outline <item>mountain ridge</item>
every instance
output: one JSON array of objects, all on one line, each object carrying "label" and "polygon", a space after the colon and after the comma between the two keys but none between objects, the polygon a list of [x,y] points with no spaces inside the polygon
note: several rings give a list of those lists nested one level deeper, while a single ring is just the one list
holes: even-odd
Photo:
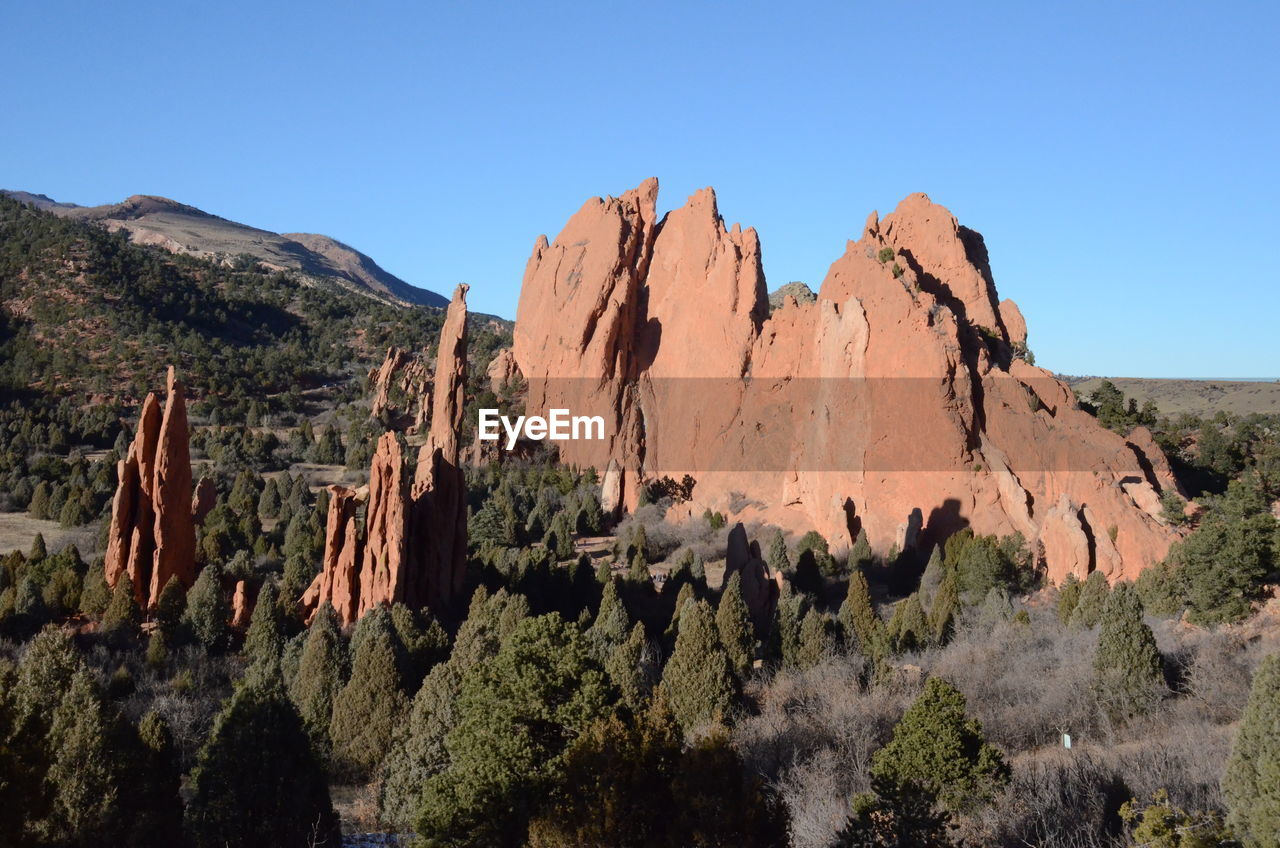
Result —
[{"label": "mountain ridge", "polygon": [[0,190],[4,195],[60,216],[95,223],[110,230],[125,229],[133,242],[158,246],[167,250],[233,264],[247,257],[272,270],[294,271],[316,278],[332,280],[343,286],[387,301],[444,308],[449,300],[435,292],[412,285],[382,268],[369,256],[331,236],[307,233],[277,233],[227,219],[172,199],[155,195],[135,194],[118,203],[88,206],[57,201],[47,195],[17,190]]}]

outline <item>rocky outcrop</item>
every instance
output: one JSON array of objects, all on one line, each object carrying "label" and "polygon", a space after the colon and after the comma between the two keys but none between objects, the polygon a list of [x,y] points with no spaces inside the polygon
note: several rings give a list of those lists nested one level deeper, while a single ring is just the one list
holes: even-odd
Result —
[{"label": "rocky outcrop", "polygon": [[467,369],[467,316],[466,297],[469,287],[464,284],[456,288],[441,332],[432,401],[431,423],[427,441],[420,448],[411,493],[412,507],[413,595],[432,608],[447,606],[463,589],[466,566],[467,522],[466,486],[461,461],[460,435],[464,410]]},{"label": "rocky outcrop", "polygon": [[400,444],[395,434],[388,432],[379,439],[371,464],[368,507],[366,515],[364,552],[358,580],[359,594],[357,616],[361,616],[378,605],[415,600],[405,590],[410,579],[407,573],[408,487]]},{"label": "rocky outcrop", "polygon": [[431,408],[431,429],[419,452],[413,480],[410,484],[402,445],[394,432],[385,433],[378,441],[372,461],[363,536],[358,531],[356,492],[332,486],[326,529],[325,553],[321,571],[299,601],[309,618],[322,603],[331,603],[343,623],[350,624],[375,607],[401,602],[413,608],[430,607],[440,611],[452,603],[464,587],[466,559],[466,487],[460,460],[459,436],[465,402],[466,366],[466,285],[455,291],[441,336]]},{"label": "rocky outcrop", "polygon": [[491,391],[500,397],[509,386],[520,374],[511,348],[503,348],[497,352],[488,367],[487,374]]},{"label": "rocky outcrop", "polygon": [[783,579],[782,574],[771,574],[762,556],[757,542],[749,542],[743,524],[737,523],[728,535],[724,580],[726,584],[734,574],[739,574],[743,597],[750,613],[756,633],[761,637],[767,635],[775,613]]},{"label": "rocky outcrop", "polygon": [[176,380],[174,368],[168,368],[167,399],[162,413],[156,396],[149,393],[142,406],[135,437],[125,458],[118,463],[118,487],[114,496],[104,565],[107,582],[113,588],[125,576],[131,581],[138,604],[145,609],[154,607],[165,584],[175,576],[189,589],[195,579],[195,539],[189,435],[182,384]]},{"label": "rocky outcrop", "polygon": [[196,485],[192,500],[191,507],[192,520],[196,526],[202,525],[205,518],[216,504],[217,494],[216,486],[211,478],[201,477]]},{"label": "rocky outcrop", "polygon": [[370,414],[373,418],[397,411],[394,401],[397,395],[410,400],[410,405],[417,405],[414,411],[414,427],[422,427],[429,411],[427,405],[419,401],[425,397],[430,386],[430,377],[424,364],[411,354],[395,346],[390,346],[381,365],[370,372],[373,395]]},{"label": "rocky outcrop", "polygon": [[361,540],[358,530],[356,517],[358,502],[355,491],[339,486],[329,486],[330,499],[326,524],[324,556],[321,572],[301,598],[301,605],[309,623],[318,607],[327,602],[331,605],[344,625],[356,621],[359,614],[359,586],[357,569],[361,560]]},{"label": "rocky outcrop", "polygon": [[[1130,577],[1164,555],[1176,532],[1151,512],[1164,482],[1159,451],[1139,434],[1126,441],[1077,408],[1071,391],[1049,373],[1022,360],[1027,330],[1015,303],[998,300],[983,239],[925,196],[913,194],[882,220],[873,212],[860,236],[831,267],[815,301],[769,312],[756,233],[723,224],[709,188],[657,222],[655,180],[617,198],[593,199],[573,216],[553,243],[541,237],[526,268],[512,352],[528,387],[526,412],[537,415],[558,407],[606,418],[606,440],[559,443],[563,462],[600,469],[623,509],[634,509],[645,480],[688,473],[697,480],[692,500],[669,511],[672,517],[700,515],[707,508],[800,532],[816,528],[837,548],[850,545],[860,529],[883,554],[897,542],[924,552],[961,527],[1002,535],[1017,532],[1042,548],[1051,575],[1102,568],[1111,576]],[[1088,541],[1082,556],[1075,522]]]},{"label": "rocky outcrop", "polygon": [[233,628],[244,630],[248,628],[252,614],[252,605],[249,599],[246,581],[242,579],[236,582],[232,600],[232,612],[230,624]]}]

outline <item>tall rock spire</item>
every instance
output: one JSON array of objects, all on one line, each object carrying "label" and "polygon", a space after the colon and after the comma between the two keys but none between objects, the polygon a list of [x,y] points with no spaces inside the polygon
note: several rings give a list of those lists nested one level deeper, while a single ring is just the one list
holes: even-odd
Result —
[{"label": "tall rock spire", "polygon": [[105,578],[112,588],[125,575],[131,580],[137,601],[144,609],[155,605],[167,581],[175,575],[188,589],[195,580],[195,535],[192,515],[193,501],[188,428],[183,388],[170,366],[167,383],[168,394],[163,414],[155,394],[148,394],[143,403],[135,436],[126,457],[118,463],[118,487],[113,500],[105,563]]}]

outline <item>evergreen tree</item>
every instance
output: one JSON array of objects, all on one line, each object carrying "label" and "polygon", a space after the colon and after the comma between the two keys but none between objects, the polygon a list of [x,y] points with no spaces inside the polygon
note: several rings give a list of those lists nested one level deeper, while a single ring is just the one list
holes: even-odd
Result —
[{"label": "evergreen tree", "polygon": [[1070,619],[1071,626],[1081,628],[1091,628],[1097,625],[1110,592],[1108,581],[1101,571],[1094,570],[1082,584],[1079,598]]},{"label": "evergreen tree", "polygon": [[311,848],[316,845],[340,845],[339,823],[331,805],[324,771],[314,757],[300,718],[284,692],[277,666],[267,662],[253,665],[213,723],[210,734],[199,754],[190,778],[191,798],[187,812],[188,828],[196,848]]},{"label": "evergreen tree", "polygon": [[707,723],[724,718],[733,705],[736,694],[729,660],[718,640],[711,608],[705,601],[696,601],[681,611],[678,634],[674,650],[663,672],[661,689],[678,723],[687,732]]},{"label": "evergreen tree", "polygon": [[111,596],[111,601],[103,615],[102,624],[102,632],[118,644],[127,644],[138,637],[142,617],[134,595],[134,587],[127,575],[122,575]]},{"label": "evergreen tree", "polygon": [[935,596],[941,587],[948,572],[943,563],[942,548],[935,544],[920,580],[919,591],[921,602],[924,606],[932,611],[935,605]]},{"label": "evergreen tree", "polygon": [[32,564],[37,563],[45,559],[48,555],[46,542],[42,533],[38,532],[34,538],[27,558]]},{"label": "evergreen tree", "polygon": [[772,649],[772,659],[780,662],[786,667],[794,668],[799,665],[802,640],[802,624],[808,609],[808,602],[804,595],[792,591],[789,583],[785,583],[775,612],[775,624],[771,631]]},{"label": "evergreen tree", "polygon": [[937,807],[933,794],[907,779],[900,782],[873,777],[872,791],[853,798],[851,819],[838,834],[832,848],[865,848],[869,846],[900,846],[904,848],[950,848],[954,845],[948,833],[951,815]]},{"label": "evergreen tree", "polygon": [[120,787],[112,767],[113,752],[109,749],[108,732],[109,719],[90,672],[82,666],[72,675],[69,686],[53,713],[49,733],[45,743],[51,761],[45,779],[51,793],[48,815],[35,821],[32,829],[47,843],[88,847],[119,828]]},{"label": "evergreen tree", "polygon": [[159,631],[164,634],[165,639],[171,642],[176,639],[187,605],[187,591],[178,577],[174,574],[163,588],[157,602],[155,616]]},{"label": "evergreen tree", "polygon": [[605,663],[604,667],[610,681],[621,696],[622,703],[635,713],[641,711],[649,695],[653,669],[647,659],[647,643],[643,624],[636,623],[626,641],[614,648]]},{"label": "evergreen tree", "polygon": [[733,669],[741,680],[749,674],[754,659],[755,647],[754,631],[750,613],[742,594],[740,574],[734,573],[727,583],[720,599],[716,615],[716,621],[718,636]]},{"label": "evergreen tree", "polygon": [[919,650],[925,647],[932,632],[929,622],[917,594],[913,593],[895,606],[893,614],[887,628],[887,634],[895,652],[901,653]]},{"label": "evergreen tree", "polygon": [[466,675],[458,705],[458,723],[448,736],[449,768],[427,780],[417,831],[430,844],[453,845],[516,846],[525,844],[529,818],[562,773],[564,748],[591,723],[607,713],[611,694],[606,678],[577,629],[553,614],[522,620],[495,656],[476,666]]},{"label": "evergreen tree", "polygon": [[272,581],[266,581],[261,588],[252,613],[242,652],[252,661],[267,659],[278,659],[285,643],[282,617],[278,607],[276,589]]},{"label": "evergreen tree", "polygon": [[980,722],[966,717],[964,696],[942,679],[930,676],[923,691],[895,727],[892,740],[872,756],[872,777],[899,787],[915,786],[937,799],[946,810],[963,812],[988,799],[1009,779],[1010,772],[1000,752],[985,741]]},{"label": "evergreen tree", "polygon": [[1250,848],[1277,848],[1280,844],[1280,731],[1280,654],[1272,654],[1264,659],[1254,674],[1249,697],[1222,780],[1222,791],[1229,812],[1228,821],[1242,835]]},{"label": "evergreen tree", "polygon": [[1242,480],[1232,480],[1225,495],[1216,501],[1197,529],[1173,549],[1170,558],[1177,563],[1177,576],[1184,589],[1189,616],[1196,624],[1209,625],[1240,620],[1250,613],[1253,601],[1258,600],[1267,576],[1276,565],[1277,521],[1271,514],[1267,499],[1257,486]]},{"label": "evergreen tree", "polygon": [[860,571],[864,573],[875,564],[875,558],[865,528],[860,528],[848,558],[850,571]]},{"label": "evergreen tree", "polygon": [[781,848],[787,844],[785,808],[744,765],[728,743],[727,734],[719,732],[684,750],[678,729],[661,701],[631,721],[614,716],[595,722],[576,739],[565,753],[564,775],[539,816],[530,824],[529,848],[580,848],[602,846],[733,846],[737,848]]},{"label": "evergreen tree", "polygon": [[404,603],[396,602],[391,609],[391,618],[395,634],[403,653],[402,674],[406,691],[415,693],[432,666],[446,658],[449,650],[449,636],[437,619],[425,610],[421,614],[410,609]]},{"label": "evergreen tree", "polygon": [[564,509],[556,514],[543,538],[544,545],[553,552],[557,561],[569,560],[573,555],[573,534],[568,514]]},{"label": "evergreen tree", "polygon": [[1070,573],[1064,580],[1059,590],[1056,608],[1056,613],[1059,621],[1064,625],[1069,623],[1079,601],[1082,589],[1082,584],[1074,573]]},{"label": "evergreen tree", "polygon": [[42,479],[35,487],[28,507],[31,517],[37,520],[48,520],[52,517],[50,513],[50,500],[51,492],[49,484]]},{"label": "evergreen tree", "polygon": [[1101,627],[1094,659],[1094,693],[1106,713],[1115,721],[1121,721],[1148,712],[1160,699],[1165,689],[1161,657],[1152,632],[1143,620],[1142,605],[1131,583],[1119,583],[1108,597],[1101,616]]},{"label": "evergreen tree", "polygon": [[228,626],[231,610],[221,586],[221,570],[216,564],[210,563],[203,568],[187,596],[187,606],[184,616],[184,621],[197,641],[210,651],[218,651],[225,648],[229,630]]},{"label": "evergreen tree", "polygon": [[289,694],[299,713],[305,729],[320,760],[328,761],[330,751],[329,727],[332,716],[334,699],[345,683],[346,673],[346,652],[342,640],[338,618],[331,605],[326,601],[319,608],[308,630],[298,668],[290,684]]},{"label": "evergreen tree", "polygon": [[834,641],[831,636],[827,618],[815,608],[809,608],[801,623],[795,666],[802,670],[814,667],[830,656],[834,649]]},{"label": "evergreen tree", "polygon": [[770,540],[766,560],[767,565],[772,573],[777,574],[789,573],[791,569],[791,564],[784,535],[781,530],[776,530]]},{"label": "evergreen tree", "polygon": [[955,619],[959,612],[959,597],[954,578],[949,575],[943,579],[935,593],[929,611],[929,624],[933,644],[944,645],[950,641],[955,629]]},{"label": "evergreen tree", "polygon": [[394,633],[388,611],[380,608],[366,614],[352,640],[354,651],[350,680],[334,698],[330,730],[335,774],[345,779],[365,779],[382,760],[390,745],[394,729],[407,709],[407,700],[403,691]]},{"label": "evergreen tree", "polygon": [[257,513],[264,518],[277,518],[282,504],[279,490],[274,480],[269,478],[265,482],[257,504]]},{"label": "evergreen tree", "polygon": [[91,619],[100,620],[111,601],[111,590],[106,581],[104,568],[100,564],[92,567],[86,572],[80,597],[80,611]]},{"label": "evergreen tree", "polygon": [[611,580],[605,586],[600,606],[593,623],[587,634],[591,643],[594,655],[602,660],[627,639],[631,626],[631,621],[619,594],[617,580]]},{"label": "evergreen tree", "polygon": [[850,577],[846,598],[839,611],[838,617],[844,631],[846,642],[851,649],[855,648],[868,660],[877,661],[883,658],[887,652],[888,642],[883,625],[872,604],[866,579],[861,571],[855,570]]}]

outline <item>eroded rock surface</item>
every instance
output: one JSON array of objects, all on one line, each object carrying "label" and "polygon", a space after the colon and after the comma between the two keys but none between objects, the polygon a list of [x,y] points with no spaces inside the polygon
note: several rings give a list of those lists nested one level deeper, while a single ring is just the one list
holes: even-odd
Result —
[{"label": "eroded rock surface", "polygon": [[195,530],[188,427],[183,386],[176,378],[174,368],[168,368],[167,397],[163,413],[154,394],[149,394],[142,405],[137,430],[126,457],[119,462],[117,491],[114,496],[104,565],[107,582],[113,588],[125,575],[132,582],[137,601],[142,609],[153,608],[169,579],[176,577],[188,589],[195,581]]},{"label": "eroded rock surface", "polygon": [[512,356],[529,387],[525,411],[540,415],[555,407],[606,418],[606,440],[560,443],[562,461],[604,471],[605,505],[634,510],[644,481],[689,473],[697,480],[692,500],[668,514],[693,517],[710,508],[744,520],[764,520],[797,532],[817,528],[836,548],[848,546],[861,528],[882,554],[898,542],[924,552],[962,526],[980,533],[1022,533],[1052,577],[1100,568],[1113,577],[1131,577],[1163,556],[1177,533],[1158,516],[1159,490],[1177,485],[1147,433],[1121,438],[1077,407],[1068,386],[1023,359],[1027,327],[1015,303],[998,299],[983,238],[923,194],[911,195],[883,220],[875,213],[831,267],[814,303],[791,303],[770,315],[755,231],[725,226],[709,188],[657,221],[655,180],[619,197],[587,201],[552,243],[540,237],[525,271]]}]

